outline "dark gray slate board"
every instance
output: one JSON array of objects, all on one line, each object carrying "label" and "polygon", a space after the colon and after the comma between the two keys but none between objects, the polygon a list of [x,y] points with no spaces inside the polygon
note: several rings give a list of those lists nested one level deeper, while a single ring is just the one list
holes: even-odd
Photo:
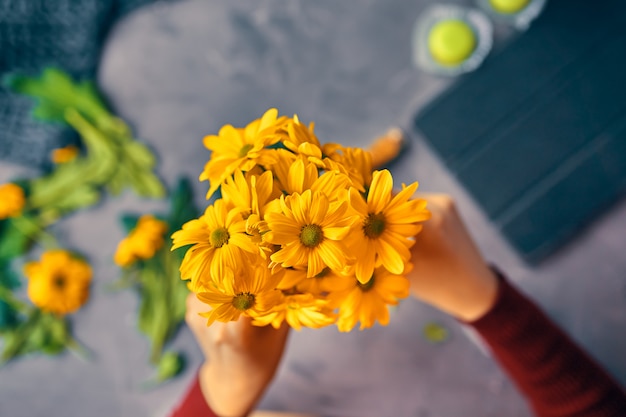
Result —
[{"label": "dark gray slate board", "polygon": [[518,251],[530,262],[536,262],[549,255],[619,197],[626,187],[626,2],[612,1],[597,3],[581,0],[552,0],[530,29],[499,53],[489,58],[483,67],[462,79],[446,94],[419,113],[415,120],[415,126]]}]

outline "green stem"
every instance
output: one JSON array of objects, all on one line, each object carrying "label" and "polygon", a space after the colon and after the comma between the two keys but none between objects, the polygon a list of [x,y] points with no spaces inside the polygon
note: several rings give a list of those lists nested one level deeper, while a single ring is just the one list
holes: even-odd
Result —
[{"label": "green stem", "polygon": [[35,326],[41,316],[40,310],[34,307],[28,314],[26,320],[13,330],[14,338],[11,343],[3,346],[3,350],[0,359],[0,366],[5,364],[17,356],[21,354],[23,349],[32,330],[33,326]]},{"label": "green stem", "polygon": [[17,298],[13,295],[12,291],[4,286],[0,285],[0,300],[4,302],[12,308],[16,310],[21,311],[27,309],[28,305]]},{"label": "green stem", "polygon": [[[13,222],[14,226],[24,235],[41,244],[45,250],[57,249],[59,246],[54,236],[47,232],[36,222],[25,216],[21,216],[14,219]],[[35,233],[31,232],[35,231]]]},{"label": "green stem", "polygon": [[93,359],[94,355],[92,352],[71,336],[66,342],[66,346],[71,353],[76,357],[81,360],[85,361],[89,361]]}]

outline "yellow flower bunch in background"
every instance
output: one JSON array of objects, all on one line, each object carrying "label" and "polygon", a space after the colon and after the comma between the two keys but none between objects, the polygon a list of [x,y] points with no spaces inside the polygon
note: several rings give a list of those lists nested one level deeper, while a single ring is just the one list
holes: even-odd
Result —
[{"label": "yellow flower bunch in background", "polygon": [[28,280],[28,295],[33,304],[43,311],[61,315],[65,315],[76,311],[83,306],[89,297],[89,288],[92,276],[91,267],[84,261],[73,256],[65,250],[51,250],[43,253],[40,260],[27,263],[24,267],[24,273]]},{"label": "yellow flower bunch in background", "polygon": [[164,236],[168,228],[167,223],[159,220],[151,215],[142,215],[139,219],[135,228],[118,245],[114,258],[115,263],[120,266],[125,267],[130,265],[136,261],[152,258],[157,251],[164,245]]},{"label": "yellow flower bunch in background", "polygon": [[75,160],[79,154],[79,148],[73,145],[69,145],[61,148],[53,149],[50,153],[50,157],[51,161],[55,164],[64,164]]},{"label": "yellow flower bunch in background", "polygon": [[285,321],[294,328],[308,327],[317,328],[336,323],[340,331],[349,331],[360,322],[360,329],[371,327],[376,321],[384,325],[389,321],[388,306],[407,296],[409,284],[404,275],[412,268],[409,250],[421,228],[421,223],[430,217],[424,200],[412,198],[419,184],[413,183],[394,194],[392,176],[388,170],[373,171],[371,155],[366,151],[331,143],[322,145],[314,133],[314,124],[304,125],[297,118],[279,117],[276,109],[270,109],[259,119],[242,128],[225,125],[219,132],[204,139],[204,145],[213,152],[199,179],[210,181],[208,199],[220,188],[221,195],[201,216],[186,223],[172,235],[174,249],[190,245],[180,266],[181,278],[190,280],[190,288],[212,309],[205,314],[209,322],[237,320],[241,315],[251,317],[254,324],[278,327]]},{"label": "yellow flower bunch in background", "polygon": [[13,183],[6,183],[1,185],[0,186],[0,220],[20,215],[25,204],[26,203],[24,190],[19,186]]}]

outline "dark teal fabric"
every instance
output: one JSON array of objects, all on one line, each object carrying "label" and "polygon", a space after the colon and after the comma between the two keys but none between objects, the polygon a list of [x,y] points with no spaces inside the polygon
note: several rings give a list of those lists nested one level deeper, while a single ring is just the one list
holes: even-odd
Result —
[{"label": "dark teal fabric", "polygon": [[[0,77],[10,72],[18,71],[36,75],[47,65],[55,65],[78,77],[95,77],[101,50],[108,31],[116,21],[129,12],[142,5],[156,1],[150,0],[0,0]],[[69,131],[61,127],[41,124],[31,120],[29,114],[32,104],[31,100],[15,95],[0,86],[0,160],[36,166],[45,165],[50,150],[76,140]]]}]

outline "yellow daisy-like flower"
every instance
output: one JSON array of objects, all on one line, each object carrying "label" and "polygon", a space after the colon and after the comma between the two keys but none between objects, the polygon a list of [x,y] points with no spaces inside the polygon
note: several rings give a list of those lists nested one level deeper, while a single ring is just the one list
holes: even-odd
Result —
[{"label": "yellow daisy-like flower", "polygon": [[360,322],[360,330],[372,327],[377,320],[381,325],[387,325],[389,321],[388,305],[397,305],[399,299],[406,298],[409,294],[409,282],[406,277],[393,274],[381,267],[376,269],[369,280],[364,283],[359,282],[355,276],[352,280],[352,288],[346,291],[331,294],[331,299],[339,305],[339,317],[337,321],[337,326],[340,331],[347,332],[354,328],[357,322]]},{"label": "yellow daisy-like flower", "polygon": [[267,171],[259,175],[253,175],[248,172],[245,176],[241,170],[236,170],[232,177],[226,179],[222,186],[221,192],[223,200],[228,204],[243,210],[242,215],[246,218],[251,214],[256,214],[263,218],[267,204],[271,201],[277,199],[281,194],[280,190],[274,188],[273,176],[271,171]]},{"label": "yellow daisy-like flower", "polygon": [[288,119],[282,130],[285,134],[283,138],[283,142],[286,148],[287,148],[293,152],[297,153],[301,144],[311,144],[320,149],[321,145],[317,137],[314,132],[314,124],[312,121],[308,127],[301,123],[297,115],[294,115],[292,119]]},{"label": "yellow daisy-like flower", "polygon": [[208,285],[209,281],[214,280],[217,284],[221,281],[226,267],[233,269],[239,264],[247,262],[245,253],[256,253],[260,250],[246,233],[246,221],[242,216],[241,211],[226,204],[224,200],[220,199],[206,209],[205,213],[199,218],[185,223],[181,229],[173,234],[173,250],[183,246],[192,245],[187,251],[180,267],[181,279],[192,279],[192,289],[199,285]]},{"label": "yellow daisy-like flower", "polygon": [[345,147],[333,143],[324,145],[323,150],[328,157],[323,160],[325,169],[329,171],[339,171],[349,176],[352,181],[352,185],[363,193],[370,184],[372,179],[372,154],[359,148],[353,148]]},{"label": "yellow daisy-like flower", "polygon": [[206,286],[198,287],[197,298],[211,307],[210,311],[201,315],[208,319],[207,325],[211,325],[215,320],[222,322],[236,321],[242,314],[253,318],[262,317],[267,314],[282,301],[282,293],[275,288],[281,278],[281,274],[272,274],[264,262],[243,263],[234,270],[226,267],[223,272],[223,278],[220,285],[210,284]]},{"label": "yellow daisy-like flower", "polygon": [[253,321],[253,324],[263,326],[270,324],[276,329],[280,328],[281,324],[285,321],[293,328],[300,331],[302,327],[319,328],[333,324],[336,320],[336,315],[326,299],[307,294],[296,294],[284,296],[283,301],[278,306],[274,308],[272,313],[260,316]]},{"label": "yellow daisy-like flower", "polygon": [[204,146],[213,152],[211,158],[207,163],[200,177],[201,181],[210,180],[210,188],[206,196],[208,200],[220,186],[224,180],[232,175],[235,170],[249,171],[258,165],[266,167],[276,163],[276,155],[275,150],[266,148],[278,142],[280,138],[275,131],[285,122],[286,116],[278,117],[277,109],[269,109],[262,117],[248,124],[245,128],[236,128],[231,125],[226,125],[222,127],[217,135],[209,135],[204,138]]},{"label": "yellow daisy-like flower", "polygon": [[282,141],[283,145],[289,150],[322,168],[323,166],[321,145],[314,132],[314,123],[310,123],[308,127],[300,122],[296,114],[292,119],[288,119],[284,128],[285,135]]},{"label": "yellow daisy-like flower", "polygon": [[0,220],[20,215],[26,202],[24,190],[14,183],[6,183],[1,185],[0,186]]},{"label": "yellow daisy-like flower", "polygon": [[286,164],[282,163],[277,164],[275,171],[282,190],[287,194],[302,193],[307,190],[318,192],[325,194],[331,201],[335,201],[339,199],[346,198],[345,193],[351,185],[351,180],[347,175],[337,171],[332,171],[326,172],[320,175],[318,168],[315,164],[301,159],[297,159],[288,165],[288,169],[285,169]]},{"label": "yellow daisy-like flower", "polygon": [[63,315],[77,311],[87,300],[89,296],[89,287],[92,276],[91,267],[84,261],[73,257],[65,250],[52,250],[44,253],[40,261],[27,263],[24,267],[24,274],[29,279],[27,293],[34,305],[47,312]]},{"label": "yellow daisy-like flower", "polygon": [[293,194],[287,198],[281,197],[281,212],[270,212],[266,214],[266,220],[270,231],[266,235],[268,242],[282,247],[271,256],[272,263],[286,268],[291,267],[307,267],[307,276],[312,277],[320,273],[327,266],[335,270],[342,270],[351,258],[348,254],[348,250],[343,241],[357,218],[348,213],[348,202],[344,200],[331,203],[326,195],[317,191],[306,190],[303,194]]},{"label": "yellow daisy-like flower", "polygon": [[73,145],[69,145],[62,148],[58,148],[51,151],[50,157],[51,161],[56,164],[62,164],[70,162],[74,160],[78,155],[79,151],[78,147]]},{"label": "yellow daisy-like flower", "polygon": [[310,188],[319,177],[318,169],[316,165],[308,162],[296,157],[290,158],[294,155],[284,150],[279,150],[280,159],[272,168],[281,190],[287,194],[301,193]]},{"label": "yellow daisy-like flower", "polygon": [[168,228],[167,224],[151,215],[142,215],[139,219],[135,227],[126,238],[121,241],[118,245],[114,258],[115,263],[122,267],[126,267],[139,260],[151,259],[157,251],[164,245],[164,236]]},{"label": "yellow daisy-like flower", "polygon": [[426,220],[431,216],[426,207],[426,201],[422,199],[410,200],[419,185],[414,183],[400,191],[397,195],[393,195],[393,179],[388,170],[374,171],[372,182],[368,192],[367,201],[353,188],[350,194],[350,202],[355,211],[360,215],[360,221],[355,230],[350,235],[351,240],[350,245],[352,251],[359,254],[355,264],[355,273],[358,279],[362,284],[368,282],[375,268],[382,265],[393,274],[404,274],[405,264],[410,260],[410,253],[409,249],[414,243],[413,237],[421,230],[422,226],[418,223]]}]

